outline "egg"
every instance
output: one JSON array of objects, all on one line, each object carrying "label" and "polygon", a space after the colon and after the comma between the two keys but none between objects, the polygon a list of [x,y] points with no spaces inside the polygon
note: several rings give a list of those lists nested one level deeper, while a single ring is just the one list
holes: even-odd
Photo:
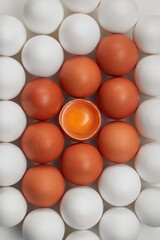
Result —
[{"label": "egg", "polygon": [[155,140],[160,140],[160,123],[159,125],[160,119],[160,99],[153,98],[142,102],[139,106],[136,112],[135,117],[135,123],[136,127],[140,133],[140,134],[146,138],[152,139]]},{"label": "egg", "polygon": [[24,44],[26,40],[27,36],[26,31],[24,26],[20,20],[13,16],[6,15],[2,15],[1,17],[0,15],[0,37],[1,35],[0,42],[0,47],[1,45],[0,51],[0,55],[7,56],[12,56],[16,54],[20,51]]},{"label": "egg", "polygon": [[50,165],[45,164],[41,164],[33,167],[28,170],[25,174],[22,180],[22,191],[27,201],[33,205],[40,207],[49,207],[57,203],[62,196],[65,190],[65,182],[63,177],[60,171],[56,168]]},{"label": "egg", "polygon": [[119,77],[115,78],[112,78],[107,80],[103,83],[98,91],[97,99],[98,101],[98,105],[100,109],[107,117],[115,119],[120,119],[125,118],[131,115],[136,109],[138,105],[139,101],[139,94],[137,89],[134,83],[131,81],[125,78]]},{"label": "egg", "polygon": [[97,134],[100,129],[101,125],[101,115],[99,110],[96,105],[92,102],[87,100],[81,99],[77,99],[69,102],[63,107],[59,115],[59,123],[61,127],[61,128],[66,135],[68,137],[73,140],[78,141],[86,141],[92,138]]},{"label": "egg", "polygon": [[72,54],[83,55],[89,54],[91,52],[95,49],[100,39],[100,29],[97,23],[93,18],[88,15],[79,13],[75,14],[73,14],[64,19],[59,29],[59,39],[62,46],[66,51]]},{"label": "egg", "polygon": [[64,223],[62,219],[59,214],[55,211],[51,209],[47,208],[42,208],[44,209],[36,209],[30,212],[26,217],[23,223],[22,229],[23,235],[26,240],[48,240],[52,239],[57,240],[62,240],[64,235],[65,229]]},{"label": "egg", "polygon": [[125,206],[131,204],[138,196],[140,192],[141,188],[141,182],[139,176],[135,170],[129,166],[124,164],[114,164],[116,165],[107,166],[109,167],[105,168],[100,177],[98,183],[98,187],[101,195],[105,201],[112,205],[117,206]]},{"label": "egg", "polygon": [[150,183],[160,183],[160,173],[159,175],[160,169],[160,143],[158,142],[153,142],[149,143],[142,145],[137,154],[134,161],[135,165],[135,167],[138,173],[143,180]]},{"label": "egg", "polygon": [[64,221],[66,222],[66,224],[75,229],[82,230],[88,229],[92,227],[98,223],[103,213],[103,203],[101,198],[97,192],[93,189],[89,187],[85,187],[84,186],[80,187],[76,187],[72,188],[65,193],[61,201],[60,206],[60,212]]},{"label": "egg", "polygon": [[0,165],[0,186],[7,186],[12,185],[18,182],[23,176],[26,170],[27,166],[26,158],[20,148],[13,144],[9,143],[0,143],[0,154],[1,158]]},{"label": "egg", "polygon": [[0,141],[6,142],[10,142],[15,140],[19,138],[23,132],[26,126],[26,117],[22,109],[17,103],[10,101],[0,101],[0,116],[4,116],[0,118]]},{"label": "egg", "polygon": [[138,217],[142,223],[148,226],[153,227],[160,227],[160,204],[159,206],[160,198],[160,189],[152,187],[153,188],[144,189],[140,194],[135,203],[135,211]]},{"label": "egg", "polygon": [[4,188],[0,188],[0,226],[7,227],[12,227],[18,224],[22,221],[26,214],[27,210],[27,204],[23,196],[20,191],[15,188],[9,187],[2,187]]},{"label": "egg", "polygon": [[138,19],[138,9],[134,0],[106,0],[101,2],[98,8],[98,20],[101,26],[107,31],[113,33],[124,33],[130,31],[136,23]]},{"label": "egg", "polygon": [[129,160],[137,153],[139,146],[139,138],[138,134],[133,126],[128,123],[119,121],[114,121],[116,122],[111,122],[105,125],[104,126],[99,133],[97,141],[98,147],[102,155],[108,160],[112,162],[119,163],[127,162]]},{"label": "egg", "polygon": [[133,38],[139,50],[147,54],[159,54],[160,52],[160,44],[159,46],[160,38],[160,16],[152,15],[148,15],[140,18],[135,27],[133,31]]},{"label": "egg", "polygon": [[73,12],[88,13],[89,13],[95,10],[98,5],[99,4],[101,0],[80,0],[82,1],[76,0],[63,0],[64,3],[69,10]]},{"label": "egg", "polygon": [[25,73],[23,68],[19,62],[12,58],[8,57],[0,57],[0,99],[3,100],[8,100],[14,98],[19,94],[23,87],[25,83],[26,79]]},{"label": "egg", "polygon": [[102,217],[99,224],[99,231],[101,236],[103,240],[134,240],[138,238],[139,233],[140,229],[140,225],[138,220],[135,214],[129,209],[122,207],[115,207],[117,208],[112,208],[106,211]]},{"label": "egg", "polygon": [[96,52],[96,56],[97,62],[101,69],[107,74],[113,76],[122,76],[127,74],[132,71],[136,64],[137,64],[138,58],[138,52],[136,46],[132,40],[126,36],[121,34],[113,34],[111,35],[106,37],[101,40],[98,45]]},{"label": "egg", "polygon": [[83,98],[88,97],[95,93],[99,87],[101,82],[101,72],[97,64],[91,59],[87,57],[83,56],[77,56],[69,59],[63,64],[60,70],[59,79],[61,86],[65,92],[66,92],[71,96],[77,98]]},{"label": "egg", "polygon": [[85,143],[77,143],[79,144],[74,144],[66,148],[61,157],[61,170],[65,178],[69,181],[74,184],[81,185],[85,185],[89,184],[94,181],[98,178],[102,170],[103,166],[103,160],[100,153],[99,152],[95,147],[89,144]]},{"label": "egg", "polygon": [[24,21],[27,27],[33,32],[39,34],[49,34],[55,31],[59,26],[63,19],[64,15],[64,11],[62,5],[59,0],[30,0],[25,3],[24,7],[23,12]]},{"label": "egg", "polygon": [[59,157],[63,150],[64,144],[64,140],[63,136],[61,132],[57,126],[49,122],[45,122],[41,121],[43,122],[38,122],[34,123],[27,127],[21,138],[21,145],[24,152],[27,157],[32,161],[39,163],[47,163],[52,161]]},{"label": "egg", "polygon": [[160,76],[160,67],[159,69],[160,63],[160,56],[158,55],[152,55],[143,58],[139,61],[135,69],[134,74],[134,79],[136,84],[138,88],[143,94],[151,96],[159,96],[160,94],[160,80],[159,82]]},{"label": "egg", "polygon": [[49,79],[45,78],[39,78],[31,80],[29,83],[28,82],[25,86],[21,94],[21,104],[24,110],[27,114],[29,116],[32,118],[40,120],[46,120],[52,118],[56,116],[60,110],[63,104],[63,95],[61,90],[57,83]]},{"label": "egg", "polygon": [[80,230],[82,231],[75,231],[69,234],[65,240],[100,240],[98,236],[92,232],[88,230],[82,230],[84,231]]},{"label": "egg", "polygon": [[23,48],[21,56],[22,62],[25,68],[30,74],[35,75],[41,77],[49,77],[53,75],[58,71],[61,66],[63,62],[64,56],[63,50],[61,46],[57,40],[49,36],[37,35],[37,36],[30,38],[26,43]]}]

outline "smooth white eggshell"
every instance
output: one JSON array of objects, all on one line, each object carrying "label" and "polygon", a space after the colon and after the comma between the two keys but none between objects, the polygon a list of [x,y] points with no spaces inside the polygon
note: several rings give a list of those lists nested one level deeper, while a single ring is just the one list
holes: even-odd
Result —
[{"label": "smooth white eggshell", "polygon": [[100,240],[98,236],[92,232],[88,230],[85,230],[81,231],[75,231],[69,234],[65,240]]},{"label": "smooth white eggshell", "polygon": [[27,27],[33,32],[40,34],[49,34],[55,31],[58,27],[62,21],[64,16],[64,11],[62,5],[59,0],[28,0],[24,6],[23,13],[24,21]]},{"label": "smooth white eggshell", "polygon": [[160,188],[151,187],[153,188],[144,189],[140,194],[138,198],[135,203],[135,211],[138,217],[141,221],[144,224],[151,227],[160,227]]},{"label": "smooth white eggshell", "polygon": [[135,24],[136,24],[138,17],[138,9],[134,0],[106,0],[101,2],[98,8],[98,20],[100,24],[103,28],[109,32],[114,33],[123,33],[127,32],[132,29]]},{"label": "smooth white eggshell", "polygon": [[117,208],[112,208],[106,211],[102,217],[99,224],[99,231],[101,236],[103,240],[135,240],[137,239],[139,234],[140,226],[139,222],[135,214],[130,210],[126,208],[122,207],[115,207]]},{"label": "smooth white eggshell", "polygon": [[26,170],[27,164],[26,158],[20,148],[13,144],[9,143],[0,143],[0,186],[7,186],[12,185],[18,182],[23,176]]},{"label": "smooth white eggshell", "polygon": [[27,41],[22,51],[22,56],[21,56],[23,64],[25,68],[30,74],[35,75],[41,77],[49,77],[53,75],[58,71],[62,64],[63,63],[64,55],[63,51],[61,46],[57,40],[49,36],[38,35],[38,36],[33,37]]},{"label": "smooth white eggshell", "polygon": [[136,127],[142,136],[143,136],[147,138],[155,140],[160,140],[160,99],[153,99],[155,98],[144,101],[140,104],[135,114],[135,123]]},{"label": "smooth white eggshell", "polygon": [[93,51],[96,47],[100,39],[100,29],[97,23],[93,18],[88,15],[79,13],[75,14],[73,14],[67,17],[62,23],[59,29],[59,39],[61,44],[66,51],[70,53],[80,55],[84,55],[88,54]]},{"label": "smooth white eggshell", "polygon": [[12,58],[8,57],[0,57],[0,99],[2,100],[6,100],[14,98],[19,94],[23,87],[25,83],[26,79],[25,73],[23,68],[19,62]]},{"label": "smooth white eggshell", "polygon": [[95,9],[98,5],[100,2],[100,0],[63,0],[63,1],[67,8],[73,12],[88,13],[89,13],[95,10]]},{"label": "smooth white eggshell", "polygon": [[11,101],[0,101],[0,141],[6,142],[10,142],[15,140],[20,137],[24,130],[26,126],[26,122],[27,122],[25,113],[24,112],[20,106],[16,103]]},{"label": "smooth white eggshell", "polygon": [[160,55],[152,55],[143,58],[139,61],[135,69],[134,74],[134,79],[137,86],[140,91],[144,94],[151,96],[160,96]]},{"label": "smooth white eggshell", "polygon": [[149,143],[142,145],[137,154],[135,158],[135,167],[138,173],[143,180],[148,182],[151,183],[160,183],[160,143],[158,142],[152,142],[150,143]]},{"label": "smooth white eggshell", "polygon": [[0,55],[8,56],[12,56],[16,54],[20,51],[26,40],[27,36],[25,28],[21,21],[15,17],[13,16],[3,15],[1,16],[0,17]]},{"label": "smooth white eggshell", "polygon": [[76,187],[67,191],[64,195],[61,201],[60,206],[60,211],[63,218],[66,223],[71,227],[79,230],[83,230],[88,229],[92,227],[97,224],[101,217],[103,213],[103,203],[101,198],[99,194],[93,189],[89,187]]},{"label": "smooth white eggshell", "polygon": [[159,54],[160,52],[160,16],[152,15],[148,15],[146,16],[142,16],[144,17],[140,18],[135,27],[133,33],[133,38],[138,48],[143,52],[147,54]]},{"label": "smooth white eggshell", "polygon": [[140,192],[141,188],[141,182],[139,177],[136,171],[131,167],[127,165],[123,164],[115,164],[105,168],[100,177],[98,182],[98,186],[100,193],[104,200],[112,205],[117,206],[124,206],[128,205],[134,201],[138,196]]},{"label": "smooth white eggshell", "polygon": [[62,219],[59,214],[55,211],[51,209],[47,208],[41,208],[43,209],[38,209],[34,210],[27,215],[23,223],[22,230],[25,240],[52,240],[50,239],[57,240],[62,240],[64,235],[65,229],[64,223]]},{"label": "smooth white eggshell", "polygon": [[27,205],[26,201],[20,191],[15,188],[9,187],[2,187],[4,188],[0,188],[0,226],[7,227],[12,227],[20,223],[23,219],[27,211]]}]

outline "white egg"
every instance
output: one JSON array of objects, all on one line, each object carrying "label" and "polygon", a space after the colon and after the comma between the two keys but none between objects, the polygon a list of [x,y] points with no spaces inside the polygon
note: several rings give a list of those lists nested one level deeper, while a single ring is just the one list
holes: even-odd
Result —
[{"label": "white egg", "polygon": [[95,9],[98,5],[100,2],[100,0],[63,0],[63,1],[67,8],[73,12],[88,13],[89,13],[95,10]]},{"label": "white egg", "polygon": [[153,188],[144,189],[140,194],[138,198],[135,203],[135,211],[138,217],[142,223],[148,226],[153,227],[160,227],[160,188],[151,187]]},{"label": "white egg", "polygon": [[127,165],[123,164],[116,164],[108,167],[103,171],[99,179],[98,183],[98,187],[101,195],[105,201],[112,205],[117,206],[124,206],[128,205],[134,201],[138,196],[140,192],[141,188],[141,182],[139,177],[137,173],[134,169]]},{"label": "white egg", "polygon": [[142,145],[137,154],[135,158],[135,167],[138,173],[143,180],[152,183],[160,183],[160,143],[158,142],[153,142],[149,143]]},{"label": "white egg", "polygon": [[20,137],[24,130],[26,126],[26,122],[27,122],[25,113],[24,112],[20,106],[16,103],[11,101],[0,101],[0,141],[6,142],[10,142],[15,140]]},{"label": "white egg", "polygon": [[26,40],[27,36],[26,31],[24,26],[20,20],[12,16],[5,15],[1,15],[3,16],[0,16],[0,55],[8,56],[12,56],[16,54],[20,51]]},{"label": "white egg", "polygon": [[137,86],[140,91],[144,94],[151,96],[160,96],[160,55],[152,55],[143,58],[139,61],[135,69],[134,74],[134,79]]},{"label": "white egg", "polygon": [[101,236],[103,240],[136,240],[138,237],[140,229],[140,225],[138,220],[135,214],[130,210],[126,208],[122,207],[115,207],[117,208],[112,208],[106,211],[102,217],[99,224],[99,231]]},{"label": "white egg", "polygon": [[133,34],[133,38],[138,48],[143,52],[147,54],[159,54],[160,52],[160,16],[152,15],[148,15],[146,16],[145,16],[138,21],[134,29]]},{"label": "white egg", "polygon": [[9,143],[0,143],[0,186],[7,186],[12,185],[18,182],[23,176],[26,170],[27,164],[26,158],[20,148],[13,144]]},{"label": "white egg", "polygon": [[27,27],[33,32],[40,34],[49,34],[55,31],[59,26],[63,19],[64,15],[64,11],[62,5],[59,0],[28,0],[25,5],[23,11],[24,21]]},{"label": "white egg", "polygon": [[80,230],[82,231],[76,231],[69,234],[65,240],[100,240],[98,236],[92,232],[88,230],[82,230],[84,231]]},{"label": "white egg", "polygon": [[155,140],[160,140],[160,99],[153,99],[155,98],[144,101],[140,104],[135,114],[135,123],[136,127],[142,136],[143,136],[147,138]]},{"label": "white egg", "polygon": [[25,83],[26,79],[25,73],[23,68],[19,62],[12,58],[8,57],[0,57],[0,99],[2,100],[6,100],[11,99],[15,97],[19,94],[23,87]]},{"label": "white egg", "polygon": [[80,55],[84,55],[88,54],[93,51],[96,47],[100,39],[100,29],[96,21],[91,17],[89,15],[77,13],[78,14],[73,14],[67,17],[62,23],[59,29],[59,39],[61,44],[66,51],[70,53]]},{"label": "white egg", "polygon": [[92,227],[97,224],[101,217],[103,213],[103,203],[101,198],[99,194],[93,189],[89,187],[83,187],[85,186],[81,187],[76,187],[71,189],[66,192],[61,201],[60,206],[60,211],[63,218],[66,223],[71,227],[79,230],[83,230],[88,229]]},{"label": "white egg", "polygon": [[98,20],[100,24],[103,28],[109,32],[114,33],[123,33],[127,32],[133,28],[133,27],[136,23],[138,19],[138,9],[134,0],[105,0],[100,3],[98,10]]},{"label": "white egg", "polygon": [[57,40],[49,36],[38,35],[38,36],[33,37],[27,41],[22,51],[22,55],[21,56],[23,64],[25,68],[30,74],[35,75],[41,77],[49,77],[53,75],[58,71],[62,64],[63,63],[64,55],[63,51],[61,46]]},{"label": "white egg", "polygon": [[55,211],[51,209],[47,208],[41,208],[43,209],[38,209],[34,210],[27,215],[23,223],[22,230],[25,240],[52,240],[50,239],[57,240],[62,240],[64,235],[65,230],[65,226],[63,221],[59,214]]},{"label": "white egg", "polygon": [[26,201],[20,191],[15,188],[9,187],[2,187],[4,188],[0,188],[0,226],[7,227],[12,227],[20,223],[23,219],[26,214],[27,210],[27,205]]}]

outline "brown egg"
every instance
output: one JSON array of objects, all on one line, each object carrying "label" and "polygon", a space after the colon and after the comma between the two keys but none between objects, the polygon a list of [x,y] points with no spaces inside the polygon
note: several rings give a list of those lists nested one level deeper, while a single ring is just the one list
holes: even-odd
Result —
[{"label": "brown egg", "polygon": [[54,160],[60,155],[63,150],[64,144],[64,140],[63,136],[61,132],[56,125],[53,124],[49,122],[37,122],[33,124],[32,124],[26,128],[26,129],[22,136],[21,142],[22,148],[26,156],[31,160],[38,163],[46,163],[50,162]]},{"label": "brown egg", "polygon": [[59,77],[60,83],[64,91],[68,93],[71,96],[77,98],[83,98],[88,97],[95,93],[99,87],[101,82],[101,72],[97,64],[91,59],[87,57],[83,56],[78,56],[71,58],[64,63],[61,68]]},{"label": "brown egg", "polygon": [[85,143],[77,143],[79,144],[74,144],[65,149],[61,158],[61,170],[65,178],[69,181],[74,184],[81,185],[85,185],[90,184],[90,183],[95,181],[99,176],[102,170],[103,166],[103,161],[101,155],[97,149],[93,146],[89,144]]},{"label": "brown egg", "polygon": [[42,164],[40,164],[29,169],[25,174],[22,180],[22,191],[27,201],[36,206],[41,207],[49,207],[57,203],[62,196],[65,190],[65,183],[64,179],[62,175],[58,169],[50,165]]}]

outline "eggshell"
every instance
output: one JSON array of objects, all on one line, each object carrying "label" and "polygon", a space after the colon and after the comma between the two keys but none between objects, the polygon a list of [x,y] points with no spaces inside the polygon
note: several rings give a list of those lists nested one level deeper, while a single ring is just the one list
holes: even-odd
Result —
[{"label": "eggshell", "polygon": [[113,33],[124,33],[130,31],[136,23],[138,19],[138,9],[134,0],[106,0],[101,2],[98,8],[98,20],[101,26],[107,31]]},{"label": "eggshell", "polygon": [[83,230],[85,231],[80,230],[82,231],[75,231],[69,234],[65,240],[100,240],[98,236],[92,232],[88,230]]},{"label": "eggshell", "polygon": [[100,109],[107,117],[115,119],[120,119],[125,118],[131,115],[136,109],[138,105],[139,101],[139,94],[137,89],[134,83],[131,81],[125,78],[119,77],[116,78],[112,78],[107,80],[103,83],[98,91],[98,105]]},{"label": "eggshell", "polygon": [[98,5],[100,2],[100,0],[80,0],[82,1],[76,0],[63,0],[64,3],[69,10],[73,12],[88,13],[89,13],[95,10],[95,9]]},{"label": "eggshell", "polygon": [[41,77],[49,77],[53,75],[58,71],[61,66],[63,62],[64,56],[63,50],[61,46],[57,40],[49,36],[37,35],[37,36],[30,38],[26,43],[22,51],[21,56],[22,62],[25,68],[30,74]]},{"label": "eggshell", "polygon": [[16,145],[9,143],[0,143],[0,186],[7,186],[12,185],[18,182],[23,176],[26,170],[27,166],[27,162],[25,157],[23,153],[20,148],[19,149]]},{"label": "eggshell", "polygon": [[160,16],[152,15],[148,15],[140,18],[135,27],[133,31],[133,38],[138,48],[138,49],[147,54],[159,54],[160,52],[160,44],[159,46],[160,38]]},{"label": "eggshell", "polygon": [[1,35],[0,42],[0,47],[1,45],[0,51],[0,55],[7,56],[12,56],[16,54],[20,51],[24,44],[26,40],[27,36],[26,31],[24,26],[20,20],[13,16],[5,15],[1,15],[0,18],[0,37]]},{"label": "eggshell", "polygon": [[151,187],[153,188],[144,189],[140,194],[138,198],[135,203],[135,211],[138,217],[141,221],[144,224],[151,227],[160,227],[160,203],[159,205],[160,199],[160,190],[159,188],[155,188]]},{"label": "eggshell", "polygon": [[45,78],[36,78],[38,79],[31,80],[24,88],[21,95],[21,104],[24,110],[27,114],[29,116],[32,118],[40,120],[46,120],[51,118],[57,115],[61,108],[63,104],[63,95],[61,90],[57,83],[49,79]]},{"label": "eggshell", "polygon": [[23,223],[22,229],[24,238],[27,240],[52,240],[50,239],[58,240],[62,240],[64,235],[65,229],[64,223],[62,219],[59,214],[55,211],[51,209],[47,208],[42,208],[44,209],[37,209],[30,212],[25,219]]},{"label": "eggshell", "polygon": [[73,14],[67,17],[62,23],[59,29],[59,39],[62,46],[66,51],[72,54],[83,55],[89,54],[91,52],[95,49],[100,39],[100,30],[99,26],[95,20],[91,17],[90,16],[85,14],[77,13],[78,14]]},{"label": "eggshell", "polygon": [[117,206],[125,206],[131,204],[138,196],[140,192],[141,188],[141,182],[139,176],[135,170],[129,166],[124,164],[117,164],[109,166],[102,172],[98,182],[98,186],[100,193],[104,200],[112,205]]},{"label": "eggshell", "polygon": [[0,226],[5,227],[12,227],[18,224],[22,221],[26,214],[27,210],[27,204],[23,196],[20,191],[15,188],[9,187],[2,187],[4,188],[0,188]]},{"label": "eggshell", "polygon": [[160,67],[159,69],[160,63],[160,56],[158,55],[153,55],[142,58],[140,61],[139,61],[135,69],[134,74],[134,79],[137,86],[140,91],[144,94],[151,96],[159,96],[160,94]]},{"label": "eggshell", "polygon": [[95,93],[99,87],[101,82],[101,72],[97,64],[91,59],[87,57],[83,56],[77,56],[67,60],[62,66],[60,70],[60,73],[59,78],[61,86],[65,92],[67,92],[70,96],[79,98],[83,98],[88,97]]},{"label": "eggshell", "polygon": [[62,129],[67,136],[72,139],[78,141],[86,141],[94,137],[98,132],[101,126],[101,115],[99,110],[96,105],[92,102],[87,100],[81,99],[77,99],[69,102],[63,107],[59,115],[59,123]]},{"label": "eggshell", "polygon": [[140,231],[140,225],[138,220],[135,214],[129,209],[122,207],[115,207],[117,208],[112,208],[106,211],[102,217],[99,224],[99,231],[101,236],[103,240],[129,240],[133,240],[137,239]]},{"label": "eggshell", "polygon": [[152,98],[141,103],[138,108],[135,115],[135,123],[136,127],[142,136],[143,136],[147,138],[155,140],[160,140],[160,103],[160,99]]},{"label": "eggshell", "polygon": [[98,136],[98,140],[97,141],[99,150],[106,159],[112,162],[119,163],[127,162],[129,160],[137,153],[139,146],[139,138],[138,134],[134,128],[134,127],[129,124],[129,123],[118,121],[114,121],[116,122],[111,122],[105,125],[101,130]]},{"label": "eggshell", "polygon": [[59,26],[63,19],[64,15],[64,11],[62,5],[59,0],[29,0],[24,4],[23,15],[24,21],[26,25],[32,32],[40,34],[49,34],[55,31]]},{"label": "eggshell", "polygon": [[28,202],[29,202],[33,205],[40,207],[49,207],[57,203],[62,196],[65,190],[65,183],[64,179],[62,175],[58,169],[50,165],[41,164],[33,167],[28,170],[25,174],[22,180],[22,191],[24,195]]},{"label": "eggshell", "polygon": [[25,114],[22,109],[17,103],[10,101],[0,101],[0,141],[6,142],[10,142],[15,140],[19,138],[23,132],[26,126],[27,121],[26,118]]},{"label": "eggshell", "polygon": [[19,62],[12,58],[8,57],[0,57],[0,99],[2,100],[6,100],[14,98],[19,94],[23,87],[25,83],[26,79],[25,73],[23,68]]},{"label": "eggshell", "polygon": [[97,62],[101,69],[107,74],[113,76],[122,76],[127,74],[132,71],[132,70],[135,66],[137,64],[138,58],[138,52],[136,46],[132,40],[126,36],[125,35],[117,34],[113,34],[104,38],[100,41],[96,51],[96,56]]},{"label": "eggshell", "polygon": [[103,203],[101,198],[97,192],[93,189],[89,187],[83,187],[85,186],[81,187],[76,187],[72,188],[66,192],[61,201],[60,206],[60,210],[62,217],[67,224],[71,227],[79,230],[83,230],[88,229],[92,227],[97,224],[101,217],[103,212]]},{"label": "eggshell", "polygon": [[160,143],[158,142],[153,142],[149,143],[142,145],[137,154],[134,161],[136,170],[142,179],[148,182],[153,183],[160,183]]},{"label": "eggshell", "polygon": [[96,180],[99,176],[102,170],[103,166],[103,161],[101,156],[98,150],[93,146],[89,144],[84,143],[80,143],[78,144],[74,144],[70,146],[64,151],[62,156],[61,157],[61,170],[65,178],[69,181],[74,184],[81,185],[86,185]]}]

